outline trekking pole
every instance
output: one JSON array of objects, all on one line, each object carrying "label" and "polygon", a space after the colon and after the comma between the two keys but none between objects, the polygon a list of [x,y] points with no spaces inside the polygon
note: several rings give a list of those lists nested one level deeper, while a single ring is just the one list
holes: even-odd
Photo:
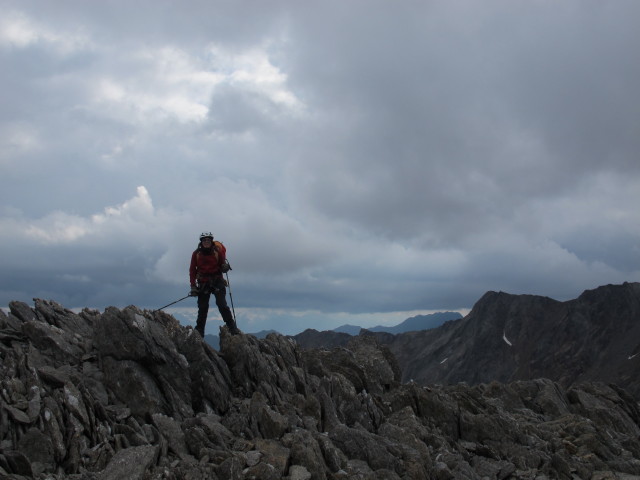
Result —
[{"label": "trekking pole", "polygon": [[154,313],[172,305],[181,301],[191,296],[191,294],[188,294],[188,295],[177,300],[169,304],[152,311],[154,312],[151,313]]},{"label": "trekking pole", "polygon": [[231,305],[233,316],[234,321],[236,321],[236,317],[234,307],[232,295],[231,286],[229,281],[228,272],[225,273],[226,276],[227,284],[229,288],[229,293]]}]

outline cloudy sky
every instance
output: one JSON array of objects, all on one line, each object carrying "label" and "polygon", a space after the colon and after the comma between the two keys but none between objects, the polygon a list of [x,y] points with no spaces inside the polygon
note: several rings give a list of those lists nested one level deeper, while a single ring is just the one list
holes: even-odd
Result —
[{"label": "cloudy sky", "polygon": [[[188,293],[188,263],[201,231],[212,231],[228,248],[233,299],[240,328],[250,332],[271,328],[294,334],[307,328],[326,329],[347,323],[365,326],[395,324],[416,313],[447,310],[467,311],[488,290],[543,295],[565,301],[600,285],[640,280],[640,3],[635,0],[437,1],[325,0],[321,2],[236,0],[60,1],[0,0],[0,250],[0,307],[12,300],[52,299],[69,308],[139,305],[153,310]],[[183,320],[193,314],[193,298],[176,305]],[[220,323],[214,306],[207,331],[215,334]]]}]

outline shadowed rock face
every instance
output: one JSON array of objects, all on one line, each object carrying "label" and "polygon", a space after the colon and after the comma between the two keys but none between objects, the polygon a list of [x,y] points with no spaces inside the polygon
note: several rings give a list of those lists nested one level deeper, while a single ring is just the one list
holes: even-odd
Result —
[{"label": "shadowed rock face", "polygon": [[[620,285],[609,285],[586,291],[577,299],[561,302],[545,297],[530,295],[513,295],[502,292],[487,292],[476,304],[466,318],[448,322],[438,328],[395,335],[362,331],[361,335],[372,335],[394,353],[401,368],[403,382],[413,380],[422,385],[465,382],[474,385],[495,380],[506,383],[543,377],[553,379],[566,389],[583,381],[599,381],[617,384],[632,394],[636,399],[640,399],[640,283],[627,283]],[[347,340],[332,333],[308,331],[294,337],[302,346],[315,348],[344,345]]]},{"label": "shadowed rock face", "polygon": [[506,382],[542,377],[553,379],[566,388],[583,381],[602,381],[616,383],[640,400],[640,355],[635,356],[640,350],[640,283],[628,283],[621,285],[610,285],[587,291],[575,300],[560,302],[545,297],[489,292],[480,299],[467,317],[431,331],[421,332],[415,336],[399,335],[388,346],[397,355],[405,376],[421,383],[455,383],[463,381],[473,384],[495,380]]},{"label": "shadowed rock face", "polygon": [[353,337],[346,346],[328,350],[302,350],[293,339],[273,334],[261,340],[249,335],[231,336],[222,328],[220,352],[212,349],[190,328],[181,327],[172,316],[131,308],[74,313],[53,302],[36,300],[33,309],[24,303],[11,303],[9,313],[0,312],[0,478],[77,479],[435,479],[580,479],[629,478],[640,473],[640,412],[637,402],[621,388],[601,383],[586,383],[567,389],[547,379],[476,385],[428,386],[401,383],[402,375],[395,356],[373,336]]}]

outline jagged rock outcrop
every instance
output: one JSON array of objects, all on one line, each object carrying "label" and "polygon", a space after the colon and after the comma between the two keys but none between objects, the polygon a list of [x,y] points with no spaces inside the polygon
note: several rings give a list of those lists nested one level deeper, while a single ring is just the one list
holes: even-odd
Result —
[{"label": "jagged rock outcrop", "polygon": [[23,303],[10,303],[10,313],[0,312],[0,478],[109,480],[114,479],[502,479],[574,479],[640,478],[640,410],[634,398],[616,386],[590,382],[565,390],[557,383],[542,379],[504,384],[492,382],[474,386],[422,386],[402,383],[397,359],[372,336],[354,337],[345,348],[303,350],[290,338],[272,334],[261,340],[249,335],[229,336],[223,327],[219,352],[207,345],[192,329],[181,327],[172,316],[131,308],[74,313],[51,301],[36,300],[33,308]]}]

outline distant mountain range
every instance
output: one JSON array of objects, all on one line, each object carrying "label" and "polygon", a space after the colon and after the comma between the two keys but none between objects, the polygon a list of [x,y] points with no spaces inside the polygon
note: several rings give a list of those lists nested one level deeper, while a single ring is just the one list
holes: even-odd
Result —
[{"label": "distant mountain range", "polygon": [[[487,292],[474,306],[471,312],[463,318],[447,322],[435,328],[394,334],[381,331],[363,330],[360,335],[372,335],[396,356],[402,373],[403,381],[414,381],[420,384],[455,384],[461,382],[472,384],[548,378],[567,388],[583,381],[601,381],[621,386],[640,399],[640,283],[625,283],[621,285],[609,285],[586,291],[576,299],[562,302],[546,297],[530,295],[514,295],[502,292]],[[307,330],[293,337],[303,348],[329,348],[346,345],[350,337],[342,332],[319,332]]]},{"label": "distant mountain range", "polygon": [[[458,312],[439,312],[434,314],[420,315],[409,318],[397,325],[389,327],[381,326],[377,326],[366,330],[373,332],[384,332],[393,334],[430,329],[435,328],[450,320],[462,319],[462,315]],[[347,337],[343,337],[345,344],[350,336],[354,336],[359,334],[363,328],[359,326],[349,325],[343,325],[332,330],[334,332],[347,334]],[[204,339],[209,345],[218,350],[220,340],[218,335],[207,334]],[[271,333],[280,333],[275,330],[264,330],[259,332],[250,334],[260,339],[264,338]]]},{"label": "distant mountain range", "polygon": [[[221,349],[220,348],[220,336],[211,334],[205,334],[204,341],[217,350]],[[271,333],[280,333],[275,330],[263,330],[256,333],[250,333],[257,338],[262,339],[266,338],[267,335]]]},{"label": "distant mountain range", "polygon": [[404,332],[427,330],[438,327],[448,321],[462,318],[462,315],[458,312],[448,312],[441,312],[425,315],[418,315],[407,319],[400,324],[392,327],[378,326],[367,330],[374,332],[384,332],[393,334],[406,333]]}]

